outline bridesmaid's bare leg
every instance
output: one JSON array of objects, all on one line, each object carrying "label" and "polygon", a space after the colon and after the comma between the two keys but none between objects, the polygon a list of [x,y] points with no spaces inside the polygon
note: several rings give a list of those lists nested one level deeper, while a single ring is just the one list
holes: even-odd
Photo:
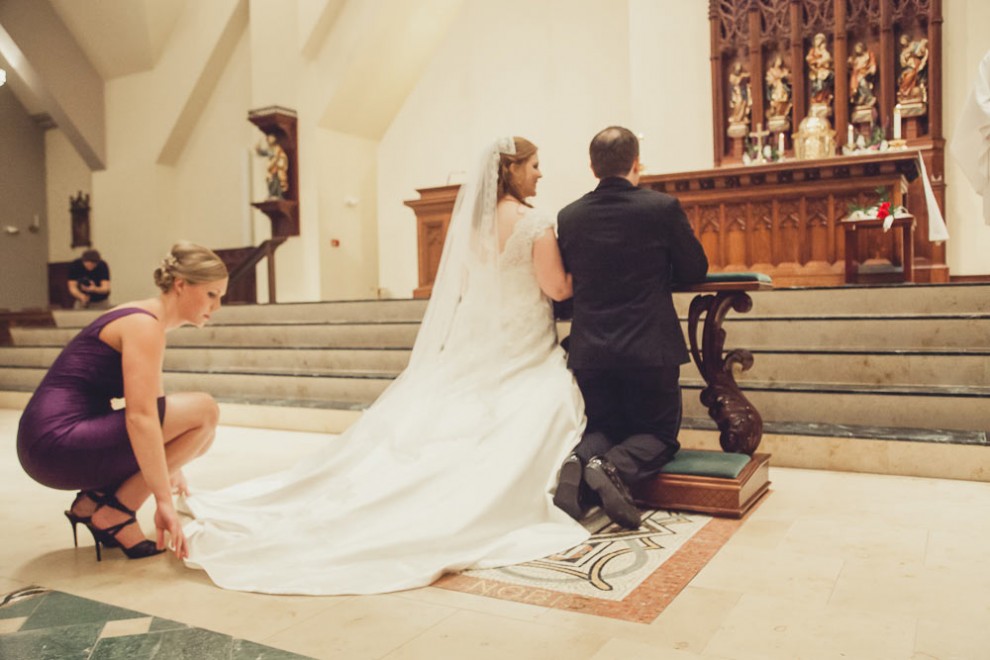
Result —
[{"label": "bridesmaid's bare leg", "polygon": [[[205,393],[180,393],[167,396],[165,418],[162,426],[167,464],[171,474],[176,473],[181,467],[206,451],[214,439],[219,417],[219,409],[212,397]],[[115,494],[120,503],[136,512],[151,494],[142,475],[138,472],[127,479],[119,486]],[[128,519],[126,514],[110,507],[103,507],[93,514],[93,526],[104,529]],[[138,525],[130,525],[118,534],[117,539],[122,545],[129,547],[146,538]]]}]

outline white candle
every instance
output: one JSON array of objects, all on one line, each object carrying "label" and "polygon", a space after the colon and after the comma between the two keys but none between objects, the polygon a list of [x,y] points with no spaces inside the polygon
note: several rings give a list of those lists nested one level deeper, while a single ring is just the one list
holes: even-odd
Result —
[{"label": "white candle", "polygon": [[847,134],[847,143],[851,148],[855,144],[854,133],[854,126],[851,124],[849,124]]},{"label": "white candle", "polygon": [[785,150],[785,135],[782,131],[778,135],[778,153],[779,157],[783,157]]},{"label": "white candle", "polygon": [[901,139],[901,113],[899,105],[895,105],[893,112],[893,139]]}]

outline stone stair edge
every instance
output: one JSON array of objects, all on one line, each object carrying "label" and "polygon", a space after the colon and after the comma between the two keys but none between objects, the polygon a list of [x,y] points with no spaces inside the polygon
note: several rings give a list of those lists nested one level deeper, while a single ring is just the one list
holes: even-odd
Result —
[{"label": "stone stair edge", "polygon": [[[932,429],[901,427],[891,427],[795,422],[780,422],[764,421],[763,428],[764,434],[854,438],[859,439],[896,440],[920,442],[990,446],[990,439],[986,431],[975,431],[944,429]],[[706,418],[685,417],[682,421],[682,428],[702,430],[718,430],[713,420]]]},{"label": "stone stair edge", "polygon": [[[990,398],[990,386],[929,385],[871,385],[842,383],[772,382],[763,382],[756,380],[745,380],[740,383],[740,389],[744,392],[765,392],[813,395],[818,394],[834,394],[895,397],[902,396],[917,396],[937,398]],[[196,377],[218,376],[222,377],[235,376],[243,378],[267,378],[278,377],[315,379],[328,378],[347,380],[369,380],[392,381],[395,376],[380,372],[316,371],[298,371],[272,372],[212,370],[167,369],[163,373]],[[694,391],[704,390],[705,384],[699,377],[682,377],[681,384],[683,389]],[[4,365],[0,369],[47,372],[47,368],[34,366]]]},{"label": "stone stair edge", "polygon": [[[990,348],[949,347],[931,348],[869,348],[857,347],[845,348],[841,347],[831,348],[784,347],[775,348],[759,347],[749,348],[728,345],[724,349],[725,353],[737,349],[747,350],[754,355],[798,355],[807,356],[828,355],[847,356],[868,355],[890,357],[971,357],[976,358],[990,356]],[[167,347],[167,353],[200,351],[239,352],[257,350],[294,352],[330,352],[334,351],[349,352],[411,352],[412,347],[383,346],[377,347],[339,345],[320,347],[309,346],[279,345],[181,344]],[[24,345],[0,346],[0,354],[6,351],[54,350],[61,351],[63,344],[32,344]]]},{"label": "stone stair edge", "polygon": [[[910,385],[882,385],[841,383],[771,382],[747,379],[739,383],[741,391],[780,392],[802,394],[851,394],[897,396],[951,397],[968,398],[990,398],[990,386],[977,386],[939,385],[927,384],[914,386]],[[699,378],[681,377],[681,385],[683,389],[700,390],[705,388],[705,382]]]}]

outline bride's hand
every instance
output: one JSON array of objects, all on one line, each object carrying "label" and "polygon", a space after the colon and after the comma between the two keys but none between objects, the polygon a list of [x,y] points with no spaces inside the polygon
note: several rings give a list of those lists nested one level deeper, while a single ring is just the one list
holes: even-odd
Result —
[{"label": "bride's hand", "polygon": [[171,475],[170,480],[171,489],[173,493],[184,497],[189,495],[188,484],[184,474],[181,469]]}]

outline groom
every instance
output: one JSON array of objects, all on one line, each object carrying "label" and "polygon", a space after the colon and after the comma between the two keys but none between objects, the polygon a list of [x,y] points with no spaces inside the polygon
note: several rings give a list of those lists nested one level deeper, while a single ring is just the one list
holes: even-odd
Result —
[{"label": "groom", "polygon": [[639,187],[639,143],[633,132],[621,127],[608,127],[596,135],[590,145],[591,168],[600,182],[596,189],[561,210],[558,217],[559,243],[566,267],[573,277],[574,297],[568,361],[585,400],[588,425],[580,442],[562,466],[554,503],[577,520],[583,517],[588,506],[598,500],[611,520],[629,529],[639,528],[640,516],[628,489],[655,476],[680,448],[677,438],[681,419],[680,365],[690,361],[671,293],[672,282],[687,283],[704,279],[709,263],[676,197]]}]

